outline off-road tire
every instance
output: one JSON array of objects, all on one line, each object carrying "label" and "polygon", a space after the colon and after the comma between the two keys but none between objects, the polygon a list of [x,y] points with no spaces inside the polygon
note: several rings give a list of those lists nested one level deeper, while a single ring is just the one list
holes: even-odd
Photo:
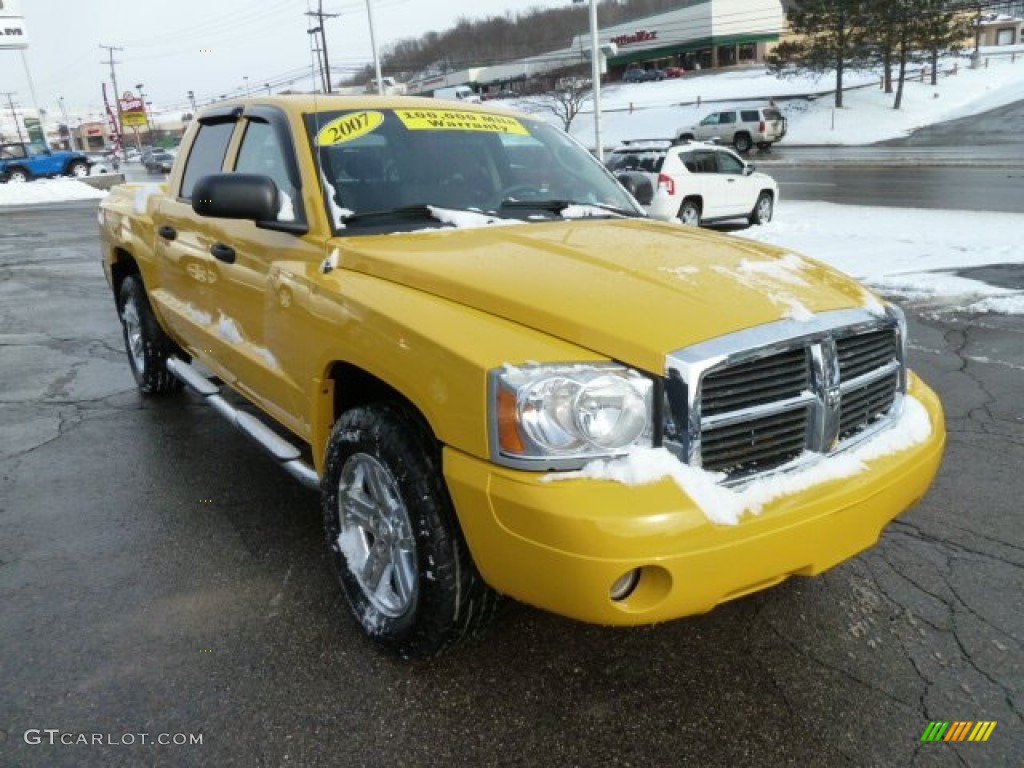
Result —
[{"label": "off-road tire", "polygon": [[[351,612],[364,634],[383,648],[407,659],[437,656],[464,639],[480,635],[493,618],[500,597],[484,583],[472,559],[442,477],[440,446],[419,417],[398,404],[377,403],[353,408],[340,416],[330,436],[321,486],[321,497],[327,543],[333,564]],[[366,584],[374,545],[387,552],[386,567],[377,569],[376,581]],[[405,575],[405,586],[401,586],[400,568]]]},{"label": "off-road tire", "polygon": [[161,328],[153,312],[140,276],[130,275],[123,280],[119,289],[117,305],[130,366],[139,391],[145,396],[157,396],[179,391],[183,384],[166,369],[167,357],[175,354],[187,360],[187,358]]}]

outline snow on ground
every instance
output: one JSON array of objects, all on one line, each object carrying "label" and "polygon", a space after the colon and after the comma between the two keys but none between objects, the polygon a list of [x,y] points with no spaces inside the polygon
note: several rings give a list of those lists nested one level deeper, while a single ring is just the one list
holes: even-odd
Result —
[{"label": "snow on ground", "polygon": [[[845,79],[844,109],[834,109],[834,75],[776,78],[761,68],[702,74],[691,73],[683,78],[636,84],[611,83],[602,88],[602,144],[609,147],[629,139],[673,138],[681,128],[691,126],[714,110],[736,106],[763,105],[772,97],[789,121],[786,145],[860,145],[905,136],[921,126],[976,114],[1024,99],[1024,53],[1017,53],[1015,60],[1009,55],[988,56],[989,65],[972,71],[966,58],[946,58],[940,64],[941,77],[936,87],[920,80],[916,68],[906,86],[901,110],[892,109],[894,94],[885,94],[879,87],[879,74],[875,71],[848,72]],[[578,115],[569,132],[590,148],[594,143],[593,117],[589,111]],[[508,105],[536,111],[526,100]],[[551,115],[537,114],[557,123]]]},{"label": "snow on ground", "polygon": [[1024,294],[955,275],[958,270],[988,265],[1024,263],[1024,253],[1015,234],[1024,229],[1024,214],[852,206],[832,203],[782,200],[770,224],[736,232],[739,236],[783,247],[830,264],[889,295],[912,300],[938,299],[966,310],[1016,314],[1024,313]]},{"label": "snow on ground", "polygon": [[99,190],[73,179],[40,179],[26,183],[10,183],[0,184],[0,207],[103,198],[108,193],[104,190]]}]

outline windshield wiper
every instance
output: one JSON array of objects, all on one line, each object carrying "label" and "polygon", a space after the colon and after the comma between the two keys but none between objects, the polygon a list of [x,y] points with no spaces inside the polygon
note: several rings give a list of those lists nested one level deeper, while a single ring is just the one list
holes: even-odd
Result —
[{"label": "windshield wiper", "polygon": [[468,214],[486,219],[501,219],[492,211],[488,211],[478,208],[453,207],[446,205],[424,204],[417,204],[391,209],[386,209],[353,213],[342,219],[345,223],[375,219],[388,218],[425,219],[435,220],[440,225],[451,225],[453,222],[444,217],[444,212],[449,211]]},{"label": "windshield wiper", "polygon": [[561,214],[565,210],[572,206],[579,206],[585,208],[596,208],[618,216],[629,217],[637,217],[641,215],[635,211],[598,203],[582,202],[561,199],[543,200],[523,200],[507,199],[502,201],[500,205],[500,209],[531,209],[548,211]]},{"label": "windshield wiper", "polygon": [[434,218],[429,206],[422,204],[418,204],[389,209],[384,209],[364,212],[352,213],[343,217],[343,222],[351,222],[377,218],[395,217],[396,218]]}]

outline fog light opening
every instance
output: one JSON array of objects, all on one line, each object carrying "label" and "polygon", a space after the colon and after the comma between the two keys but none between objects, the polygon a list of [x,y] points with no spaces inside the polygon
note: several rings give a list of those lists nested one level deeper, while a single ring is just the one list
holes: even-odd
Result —
[{"label": "fog light opening", "polygon": [[640,581],[641,569],[637,568],[629,571],[618,578],[612,585],[609,594],[612,601],[620,602],[626,599],[634,592]]}]

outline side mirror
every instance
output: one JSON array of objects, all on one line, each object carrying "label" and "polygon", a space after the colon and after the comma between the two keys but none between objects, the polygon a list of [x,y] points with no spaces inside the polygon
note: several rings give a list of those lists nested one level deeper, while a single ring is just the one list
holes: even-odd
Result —
[{"label": "side mirror", "polygon": [[748,176],[753,174],[756,170],[756,166],[751,163],[745,163],[744,168],[743,175]]},{"label": "side mirror", "polygon": [[199,216],[221,218],[253,220],[259,222],[276,220],[279,209],[279,193],[276,185],[270,177],[257,174],[235,173],[208,175],[199,179],[193,188],[192,207]]}]

